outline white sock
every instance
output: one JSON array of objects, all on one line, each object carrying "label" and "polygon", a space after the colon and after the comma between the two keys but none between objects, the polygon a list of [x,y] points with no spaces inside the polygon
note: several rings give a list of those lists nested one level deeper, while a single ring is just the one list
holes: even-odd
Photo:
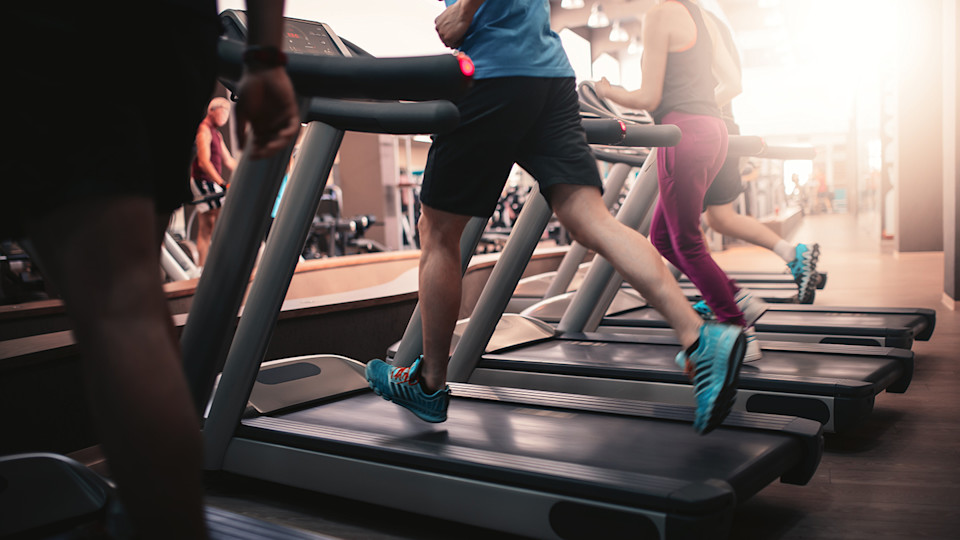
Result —
[{"label": "white sock", "polygon": [[796,252],[795,245],[790,244],[781,238],[774,247],[773,251],[778,255],[786,262],[790,262],[796,258]]}]

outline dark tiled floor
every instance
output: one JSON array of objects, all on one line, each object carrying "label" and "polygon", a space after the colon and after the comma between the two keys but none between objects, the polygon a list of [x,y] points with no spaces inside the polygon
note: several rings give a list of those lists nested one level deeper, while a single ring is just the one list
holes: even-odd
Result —
[{"label": "dark tiled floor", "polygon": [[[739,507],[731,539],[803,539],[956,538],[960,525],[960,402],[960,313],[946,309],[942,303],[943,257],[941,253],[897,254],[878,241],[873,216],[822,215],[808,217],[793,238],[803,241],[818,241],[822,246],[821,268],[829,271],[828,287],[818,294],[817,305],[925,307],[937,309],[937,328],[932,341],[915,343],[916,370],[910,389],[904,394],[881,394],[876,401],[874,413],[863,428],[842,437],[828,436],[824,456],[814,480],[805,487],[773,484]],[[210,482],[209,503],[241,513],[343,539],[505,538],[501,534],[341,499],[238,478],[222,478]],[[771,253],[752,247],[733,247],[715,256],[726,269],[782,270],[782,262]]]}]

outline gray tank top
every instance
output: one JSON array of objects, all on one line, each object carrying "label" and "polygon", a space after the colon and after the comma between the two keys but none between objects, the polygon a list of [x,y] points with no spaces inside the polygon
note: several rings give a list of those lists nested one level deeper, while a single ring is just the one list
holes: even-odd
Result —
[{"label": "gray tank top", "polygon": [[695,23],[697,31],[697,39],[692,47],[683,51],[668,53],[667,65],[665,75],[661,103],[651,114],[657,124],[661,123],[662,118],[669,112],[676,111],[692,114],[720,117],[720,111],[715,99],[716,80],[712,73],[713,47],[699,7],[687,0],[669,0],[679,2],[687,9]]}]

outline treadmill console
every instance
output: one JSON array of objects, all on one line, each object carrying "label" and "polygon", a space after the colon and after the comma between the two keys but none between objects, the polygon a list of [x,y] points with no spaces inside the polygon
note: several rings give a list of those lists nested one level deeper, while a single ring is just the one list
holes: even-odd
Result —
[{"label": "treadmill console", "polygon": [[[284,32],[285,36],[284,51],[288,53],[294,53],[321,56],[352,56],[346,46],[327,24],[298,19],[286,18]],[[246,12],[237,10],[227,10],[220,15],[224,26],[224,36],[237,41],[245,41],[247,32],[247,21]]]}]

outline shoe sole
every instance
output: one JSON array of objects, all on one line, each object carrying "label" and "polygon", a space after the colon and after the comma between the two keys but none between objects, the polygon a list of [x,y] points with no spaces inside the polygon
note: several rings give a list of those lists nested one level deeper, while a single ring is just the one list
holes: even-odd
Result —
[{"label": "shoe sole", "polygon": [[727,371],[725,380],[710,410],[706,426],[698,433],[705,435],[717,428],[728,415],[734,405],[738,386],[740,369],[746,346],[746,340],[744,335],[740,334],[737,339],[727,359]]},{"label": "shoe sole", "polygon": [[[798,293],[798,303],[805,304],[810,304],[814,303],[817,287],[821,280],[820,276],[816,271],[816,266],[814,263],[813,267],[813,271],[816,275],[811,277],[808,281],[806,290],[801,288]],[[813,244],[810,250],[811,254],[811,259],[818,261],[820,252],[819,245],[817,244]]]},{"label": "shoe sole", "polygon": [[394,400],[391,396],[383,394],[379,389],[375,387],[372,381],[368,379],[368,386],[376,395],[389,402],[391,402],[407,410],[425,422],[434,423],[441,423],[446,421],[446,416],[440,419],[430,416],[426,416],[402,402]]}]

